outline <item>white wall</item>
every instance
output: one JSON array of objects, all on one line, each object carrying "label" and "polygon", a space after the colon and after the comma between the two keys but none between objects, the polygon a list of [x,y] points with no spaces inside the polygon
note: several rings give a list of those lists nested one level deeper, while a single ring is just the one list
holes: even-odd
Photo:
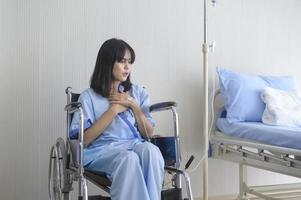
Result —
[{"label": "white wall", "polygon": [[[201,155],[201,146],[203,142],[201,137],[202,67],[201,47],[203,35],[203,24],[202,1],[192,0],[185,1],[177,0],[154,1],[140,0],[86,0],[0,0],[0,27],[1,101],[0,105],[1,111],[0,126],[2,139],[0,141],[0,189],[1,199],[13,200],[17,199],[32,200],[47,199],[47,190],[48,156],[50,147],[58,136],[64,136],[65,116],[63,109],[65,102],[64,88],[71,85],[76,92],[87,88],[98,50],[103,41],[112,37],[122,38],[133,46],[137,54],[133,76],[134,82],[144,85],[148,89],[153,101],[174,100],[178,102],[178,110],[180,118],[180,130],[184,163],[190,154]],[[214,80],[214,69],[216,65],[243,72],[258,74],[290,74],[300,78],[301,53],[301,29],[300,16],[301,2],[297,0],[229,0],[218,2],[216,8],[209,8],[209,41],[216,40],[216,53],[210,55],[210,79]],[[209,165],[209,195],[232,194],[238,192],[238,169],[235,164],[211,159]],[[251,169],[249,177],[252,184],[295,181],[295,179]],[[191,173],[193,189],[195,197],[202,196],[202,170],[200,166],[195,172]],[[167,113],[160,116],[156,115],[163,123],[159,124],[160,134],[165,135],[172,128],[165,123],[171,122]],[[234,181],[234,185],[228,184],[229,180]]]},{"label": "white wall", "polygon": [[0,104],[0,128],[1,132],[0,147],[0,190],[1,198],[8,199],[15,199],[14,192],[15,194],[16,176],[16,135],[17,131],[16,120],[16,72],[16,48],[17,44],[15,39],[16,37],[16,26],[15,26],[17,18],[16,13],[16,2],[7,0],[5,1],[1,1],[0,8],[0,47],[0,81],[1,79],[0,90],[1,97]]}]

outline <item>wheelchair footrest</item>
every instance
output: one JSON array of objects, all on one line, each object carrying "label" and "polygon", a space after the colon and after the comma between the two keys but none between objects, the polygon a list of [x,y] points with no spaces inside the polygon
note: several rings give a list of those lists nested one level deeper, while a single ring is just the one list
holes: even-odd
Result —
[{"label": "wheelchair footrest", "polygon": [[182,197],[182,189],[180,188],[170,188],[172,189],[162,190],[161,193],[161,200],[183,200]]},{"label": "wheelchair footrest", "polygon": [[[111,200],[111,198],[109,197],[107,197],[99,195],[96,195],[92,196],[88,196],[88,200]],[[83,200],[83,198],[84,197],[80,196],[79,195],[78,200]]]}]

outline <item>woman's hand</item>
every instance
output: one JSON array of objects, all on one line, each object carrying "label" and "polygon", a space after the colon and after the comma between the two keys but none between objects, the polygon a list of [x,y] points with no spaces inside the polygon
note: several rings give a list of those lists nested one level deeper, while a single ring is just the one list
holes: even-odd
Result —
[{"label": "woman's hand", "polygon": [[111,109],[113,109],[114,113],[117,114],[126,110],[128,109],[126,108],[131,108],[134,114],[136,121],[138,125],[139,132],[141,133],[143,137],[147,139],[151,137],[153,133],[153,128],[149,121],[147,119],[142,111],[137,101],[133,98],[126,92],[127,93],[121,92],[123,93],[115,93],[110,95],[109,100],[111,104],[110,110]]},{"label": "woman's hand", "polygon": [[109,100],[111,104],[119,104],[127,108],[132,106],[135,102],[134,98],[131,97],[128,93],[129,92],[124,93],[124,92],[120,93],[115,93],[110,95]]},{"label": "woman's hand", "polygon": [[114,103],[115,104],[111,104],[110,108],[116,115],[120,113],[125,111],[126,109],[127,111],[127,107],[124,106],[120,104]]}]

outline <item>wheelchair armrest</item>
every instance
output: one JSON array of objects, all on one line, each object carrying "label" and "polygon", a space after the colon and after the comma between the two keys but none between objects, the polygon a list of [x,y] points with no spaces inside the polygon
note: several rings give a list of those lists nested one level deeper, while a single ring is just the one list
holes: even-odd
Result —
[{"label": "wheelchair armrest", "polygon": [[67,112],[72,113],[76,111],[81,107],[81,103],[79,102],[72,102],[68,104],[65,106],[65,111],[69,111]]},{"label": "wheelchair armrest", "polygon": [[176,102],[172,102],[171,101],[167,102],[163,102],[154,104],[151,106],[150,107],[150,112],[160,111],[165,110],[171,109],[171,107],[175,107],[177,106]]}]

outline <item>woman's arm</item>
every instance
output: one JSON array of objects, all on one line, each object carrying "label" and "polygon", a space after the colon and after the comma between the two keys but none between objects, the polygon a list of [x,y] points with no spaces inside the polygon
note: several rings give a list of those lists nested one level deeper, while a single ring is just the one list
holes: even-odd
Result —
[{"label": "woman's arm", "polygon": [[131,108],[133,112],[138,125],[139,132],[146,138],[148,139],[152,137],[154,130],[153,126],[151,124],[142,111],[138,103],[133,99],[131,101],[130,108]]},{"label": "woman's arm", "polygon": [[124,93],[116,93],[112,95],[111,95],[109,99],[112,105],[123,105],[123,106],[131,108],[134,114],[135,118],[136,121],[138,125],[138,129],[141,134],[142,134],[144,138],[148,139],[148,138],[152,137],[153,133],[153,127],[142,111],[137,101],[133,98],[129,96],[128,92]]},{"label": "woman's arm", "polygon": [[117,114],[126,110],[126,107],[123,106],[119,104],[113,104],[91,127],[85,130],[84,135],[84,145],[87,146],[91,144],[107,127],[113,120],[116,116]]}]

